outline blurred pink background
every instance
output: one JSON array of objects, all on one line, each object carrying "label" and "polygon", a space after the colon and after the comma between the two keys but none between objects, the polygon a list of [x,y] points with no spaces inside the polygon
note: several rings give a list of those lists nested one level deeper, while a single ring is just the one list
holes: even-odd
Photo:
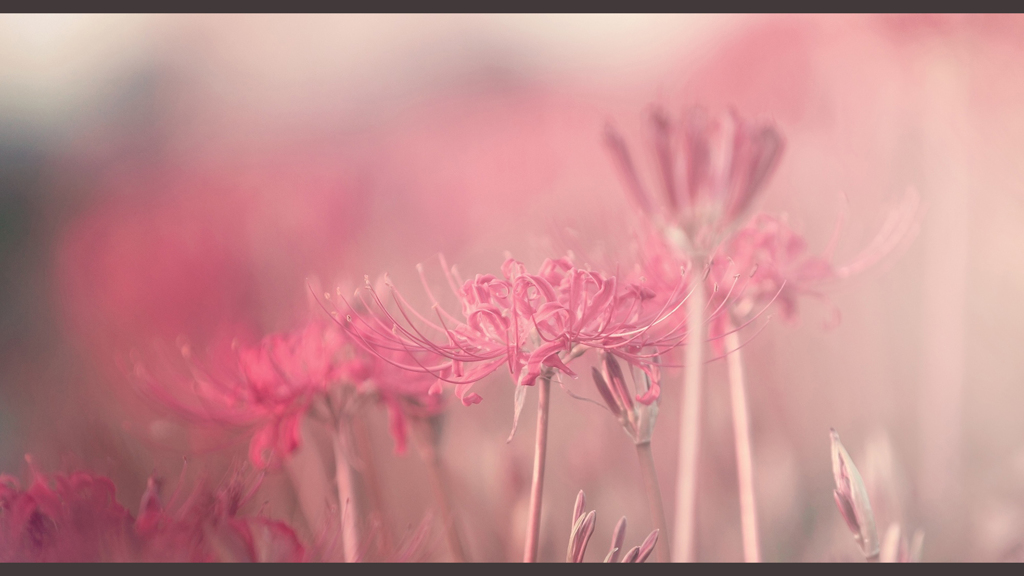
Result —
[{"label": "blurred pink background", "polygon": [[[1024,339],[1024,214],[1024,48],[1020,16],[11,16],[0,16],[0,421],[0,471],[19,473],[29,452],[47,469],[84,467],[114,478],[121,503],[134,510],[151,472],[175,478],[185,454],[215,478],[245,454],[245,441],[222,446],[134,395],[117,365],[133,351],[185,336],[196,343],[227,335],[250,339],[292,326],[308,315],[307,277],[331,287],[386,273],[416,294],[415,263],[436,269],[438,252],[465,272],[496,273],[507,250],[528,263],[562,255],[567,248],[626,253],[631,234],[626,198],[600,137],[607,121],[640,143],[651,103],[676,112],[694,104],[776,122],[788,146],[759,208],[782,213],[820,251],[845,207],[849,217],[836,254],[839,262],[865,247],[908,186],[917,190],[925,206],[918,236],[878,267],[835,289],[829,303],[807,302],[797,326],[775,318],[746,347],[764,557],[768,560],[854,560],[858,553],[833,502],[827,429],[837,428],[875,493],[877,516],[925,530],[925,560],[1024,560],[1024,364],[1017,352]],[[486,402],[467,408],[451,402],[444,440],[470,554],[476,560],[518,560],[532,455],[532,423],[507,445],[513,390],[501,372],[477,386]],[[629,543],[651,530],[631,447],[614,420],[554,387],[541,560],[561,560],[575,493],[582,488],[599,517],[589,560],[600,560],[617,517],[629,516]],[[700,560],[740,560],[741,554],[732,431],[720,361],[710,365],[697,519]],[[422,465],[416,458],[395,455],[382,410],[368,416],[389,522],[399,535],[431,509],[429,490],[414,481]],[[679,388],[667,385],[653,445],[668,510],[673,509]],[[260,488],[273,516],[292,521],[299,506],[280,473]],[[593,392],[582,379],[562,381],[570,390]],[[843,321],[830,329],[834,303]]]}]

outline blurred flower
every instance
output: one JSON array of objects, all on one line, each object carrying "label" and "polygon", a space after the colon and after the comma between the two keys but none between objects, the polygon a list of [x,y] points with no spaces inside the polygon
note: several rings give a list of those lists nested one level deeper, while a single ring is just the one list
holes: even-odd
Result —
[{"label": "blurred flower", "polygon": [[914,235],[920,219],[920,201],[916,191],[910,190],[891,211],[874,239],[846,265],[836,265],[832,258],[844,221],[838,221],[832,240],[821,254],[810,253],[806,239],[788,225],[785,218],[758,212],[744,226],[743,221],[756,195],[776,166],[782,147],[781,136],[769,125],[750,125],[731,112],[710,123],[700,109],[692,109],[685,129],[673,127],[672,121],[659,109],[652,115],[655,137],[655,150],[666,200],[656,205],[641,182],[623,139],[609,128],[608,143],[625,178],[627,187],[648,223],[658,232],[645,237],[641,248],[648,286],[658,293],[683,282],[692,287],[702,256],[711,256],[702,276],[708,298],[706,316],[709,338],[722,354],[722,336],[750,322],[773,304],[778,304],[785,319],[794,320],[799,296],[825,297],[824,290],[830,283],[851,277],[872,267]]},{"label": "blurred flower", "polygon": [[310,552],[299,540],[293,529],[285,523],[260,516],[242,516],[240,509],[252,499],[262,480],[262,475],[244,474],[237,468],[230,478],[218,490],[211,492],[200,482],[189,497],[175,510],[170,509],[178,493],[174,494],[166,507],[161,502],[159,494],[161,483],[154,478],[150,478],[140,506],[139,514],[134,526],[139,542],[139,558],[146,561],[224,561],[295,562],[305,560]]},{"label": "blurred flower", "polygon": [[205,341],[228,329],[234,332],[249,330],[256,316],[257,294],[254,269],[246,242],[246,220],[252,211],[252,202],[217,178],[196,178],[185,182],[157,173],[145,173],[123,182],[107,183],[104,188],[109,197],[84,211],[63,230],[55,254],[55,284],[68,327],[81,345],[105,359],[111,351],[120,351],[154,337],[172,338],[185,332]]},{"label": "blurred flower", "polygon": [[[596,518],[596,511],[585,512],[585,493],[581,490],[578,494],[574,507],[569,543],[567,553],[566,562],[581,563],[584,558],[587,546],[595,528]],[[659,531],[656,529],[650,533],[641,545],[632,548],[622,555],[621,563],[642,563],[647,560],[657,542]],[[603,562],[613,563],[619,560],[620,555],[625,535],[626,524],[626,518],[622,517],[616,525],[612,536],[610,549]]]},{"label": "blurred flower", "polygon": [[105,561],[124,558],[128,551],[128,544],[123,537],[132,528],[132,519],[129,512],[116,501],[114,484],[108,479],[81,472],[49,478],[35,469],[30,458],[26,456],[31,470],[31,484],[23,490],[17,479],[9,475],[0,475],[0,562],[72,561]]},{"label": "blurred flower", "polygon": [[135,363],[134,374],[140,382],[143,393],[188,419],[201,423],[252,429],[248,458],[260,468],[276,463],[297,449],[300,441],[299,426],[301,418],[308,412],[321,419],[335,422],[365,399],[379,401],[388,409],[398,450],[404,452],[406,431],[403,413],[408,412],[433,414],[441,410],[440,399],[427,393],[436,380],[408,377],[381,359],[367,355],[347,341],[345,333],[333,323],[315,320],[295,332],[270,334],[255,345],[247,346],[234,342],[213,347],[205,359],[197,359],[187,343],[181,346],[181,362],[166,357],[153,368],[140,361]]},{"label": "blurred flower", "polygon": [[664,194],[663,204],[654,200],[639,176],[624,140],[610,126],[606,132],[606,139],[633,199],[646,217],[673,245],[676,250],[688,253],[709,254],[748,212],[755,198],[777,165],[783,148],[782,136],[769,124],[749,124],[732,111],[710,119],[703,109],[693,108],[687,111],[683,120],[672,119],[662,109],[656,109],[651,116],[658,175]]},{"label": "blurred flower", "polygon": [[202,423],[253,429],[249,452],[250,459],[254,464],[265,466],[295,450],[299,443],[299,419],[310,407],[313,400],[324,395],[330,384],[342,378],[363,380],[365,367],[360,360],[344,353],[341,333],[330,325],[313,322],[297,332],[285,334],[271,334],[254,346],[222,342],[212,347],[206,358],[197,358],[187,343],[181,344],[181,362],[165,356],[159,364],[135,361],[134,372],[143,393],[188,419]]},{"label": "blurred flower", "polygon": [[0,558],[4,561],[272,561],[302,561],[308,552],[288,524],[260,516],[242,516],[239,509],[254,495],[258,480],[248,482],[238,473],[215,493],[207,492],[200,484],[176,512],[172,512],[162,506],[159,497],[159,481],[150,478],[136,519],[116,501],[114,484],[110,479],[84,472],[48,477],[34,468],[27,456],[33,478],[29,488],[22,489],[17,479],[7,475],[0,476]]},{"label": "blurred flower", "polygon": [[865,557],[870,560],[877,560],[879,555],[879,541],[874,518],[865,485],[861,476],[845,448],[840,441],[838,433],[831,428],[831,444],[832,464],[835,483],[834,496],[837,506]]},{"label": "blurred flower", "polygon": [[712,339],[731,329],[726,324],[730,321],[739,324],[773,305],[778,306],[785,320],[795,321],[799,297],[825,298],[825,288],[837,281],[847,279],[870,268],[915,235],[920,215],[919,197],[912,189],[904,196],[899,205],[889,212],[887,219],[870,244],[845,265],[836,265],[831,258],[841,227],[840,223],[829,246],[820,254],[810,254],[805,238],[790,227],[784,218],[762,213],[755,215],[751,221],[723,243],[713,256],[707,281],[711,309],[716,310],[726,307],[729,314],[711,318]]},{"label": "blurred flower", "polygon": [[372,362],[373,368],[368,386],[375,392],[376,399],[387,409],[390,429],[398,453],[405,453],[409,429],[408,418],[424,419],[441,414],[444,408],[441,381],[429,374],[410,372],[395,365],[401,362],[413,362],[409,355],[402,353],[390,353],[387,360],[367,355],[367,361]]}]

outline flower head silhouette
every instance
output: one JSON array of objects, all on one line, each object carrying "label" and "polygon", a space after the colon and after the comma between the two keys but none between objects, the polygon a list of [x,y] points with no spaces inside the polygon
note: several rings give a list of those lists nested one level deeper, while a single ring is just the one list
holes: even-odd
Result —
[{"label": "flower head silhouette", "polygon": [[649,193],[638,172],[624,139],[610,126],[606,131],[606,142],[624,179],[631,196],[647,219],[682,251],[708,254],[737,226],[748,213],[758,194],[776,167],[784,146],[781,136],[771,124],[750,123],[731,111],[712,118],[701,108],[690,108],[681,120],[674,119],[659,107],[651,113],[651,123],[659,183],[665,196],[660,203]]}]

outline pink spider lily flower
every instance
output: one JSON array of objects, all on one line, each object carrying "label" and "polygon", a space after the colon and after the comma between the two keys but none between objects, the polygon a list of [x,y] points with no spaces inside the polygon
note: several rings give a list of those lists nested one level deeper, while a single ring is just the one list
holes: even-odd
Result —
[{"label": "pink spider lily flower", "polygon": [[[585,512],[585,493],[581,490],[578,495],[574,507],[566,563],[582,563],[591,537],[594,531],[596,523],[596,511]],[[620,561],[620,555],[622,563],[643,563],[649,558],[658,540],[659,530],[652,531],[641,545],[632,548],[623,554],[622,550],[627,522],[623,516],[615,526],[612,537],[610,549],[604,560],[605,563],[614,563]]]},{"label": "pink spider lily flower", "polygon": [[249,452],[250,460],[258,466],[264,467],[288,455],[299,446],[299,421],[316,401],[323,400],[335,384],[344,383],[357,387],[368,377],[371,364],[346,345],[341,331],[330,323],[312,322],[300,331],[269,335],[255,345],[222,344],[204,358],[198,358],[187,344],[182,345],[180,360],[165,358],[154,366],[136,362],[133,368],[142,392],[187,418],[196,422],[249,429],[253,430]]},{"label": "pink spider lily flower", "polygon": [[192,421],[253,430],[248,457],[256,465],[262,467],[278,463],[298,448],[300,419],[307,413],[330,420],[337,419],[366,399],[378,402],[388,410],[397,451],[403,454],[406,444],[406,414],[431,415],[439,413],[443,405],[436,379],[403,372],[395,368],[394,361],[411,361],[405,353],[389,353],[390,363],[380,357],[369,355],[348,341],[345,332],[333,323],[317,320],[294,332],[268,335],[255,345],[221,345],[205,358],[197,358],[188,345],[182,345],[182,361],[168,359],[153,373],[148,365],[137,361],[134,372],[144,393]]},{"label": "pink spider lily flower", "polygon": [[792,321],[797,317],[799,298],[806,297],[825,299],[827,288],[839,281],[850,278],[872,267],[912,236],[920,215],[918,195],[912,191],[907,193],[898,206],[893,209],[872,242],[844,266],[833,263],[832,254],[840,229],[838,225],[830,245],[820,254],[811,253],[804,237],[790,227],[784,218],[760,213],[721,245],[713,257],[708,278],[711,308],[724,307],[728,312],[711,318],[711,337],[715,343],[728,329],[728,323],[738,324],[773,305],[778,307],[784,319]]},{"label": "pink spider lily flower", "polygon": [[711,118],[701,108],[691,108],[682,120],[673,119],[664,110],[656,109],[651,118],[658,181],[663,193],[663,200],[659,202],[648,191],[638,172],[624,139],[610,126],[606,131],[606,140],[633,200],[647,219],[680,251],[708,254],[737,226],[749,211],[758,194],[776,167],[784,146],[780,134],[769,124],[747,122],[733,111]]},{"label": "pink spider lily flower", "polygon": [[376,395],[376,400],[386,408],[389,418],[389,427],[396,446],[396,453],[405,454],[409,430],[408,418],[426,419],[441,414],[445,407],[442,384],[440,380],[430,374],[410,371],[400,368],[398,364],[415,362],[407,353],[394,353],[387,354],[388,360],[371,357],[374,361],[372,376],[368,381]]},{"label": "pink spider lily flower", "polygon": [[[575,267],[569,258],[545,261],[537,273],[530,273],[522,263],[510,258],[502,265],[502,277],[481,275],[457,285],[457,273],[446,271],[451,289],[462,304],[459,317],[441,308],[424,280],[424,285],[433,303],[433,319],[414,310],[392,284],[388,283],[396,311],[392,313],[379,292],[368,284],[359,292],[362,314],[343,298],[345,310],[336,310],[335,319],[365,349],[400,368],[429,375],[455,385],[455,393],[467,407],[482,398],[469,390],[473,384],[504,365],[517,383],[516,416],[521,407],[526,386],[532,386],[538,378],[558,371],[576,377],[568,363],[588,349],[601,350],[645,371],[650,377],[651,385],[636,401],[649,405],[659,397],[657,358],[680,344],[685,335],[685,323],[670,320],[685,298],[679,285],[668,297],[659,298],[640,282],[621,282],[617,277]],[[387,355],[404,352],[414,358],[421,355],[433,361],[393,362]]]},{"label": "pink spider lily flower", "polygon": [[115,500],[115,486],[109,479],[82,472],[48,477],[35,470],[27,456],[32,473],[32,479],[28,488],[23,488],[16,478],[7,474],[0,475],[0,562],[75,561],[106,561],[126,558],[129,543],[123,537],[133,527],[130,513]]},{"label": "pink spider lily flower", "polygon": [[259,480],[247,484],[235,478],[216,493],[207,492],[200,485],[174,513],[161,505],[158,493],[160,483],[151,478],[144,493],[137,518],[117,502],[115,486],[110,479],[80,471],[66,475],[56,474],[49,477],[37,471],[27,456],[32,474],[31,484],[23,489],[17,479],[8,475],[0,475],[0,561],[302,561],[308,552],[288,524],[264,517],[242,515],[239,510],[254,494]]},{"label": "pink spider lily flower", "polygon": [[288,524],[259,515],[243,515],[240,510],[251,501],[262,481],[262,474],[244,474],[237,468],[229,479],[216,490],[210,491],[201,480],[180,505],[174,504],[183,491],[180,484],[165,506],[160,499],[161,483],[154,478],[149,479],[134,526],[138,541],[138,556],[145,561],[183,561],[196,562],[225,561],[264,562],[296,562],[306,560],[313,551],[306,548]]}]

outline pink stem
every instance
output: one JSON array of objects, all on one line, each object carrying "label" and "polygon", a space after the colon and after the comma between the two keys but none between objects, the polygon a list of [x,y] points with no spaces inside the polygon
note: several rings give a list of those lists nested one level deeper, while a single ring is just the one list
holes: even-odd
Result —
[{"label": "pink stem", "polygon": [[440,510],[441,519],[444,525],[446,539],[453,562],[466,562],[466,556],[456,523],[448,488],[447,476],[444,465],[438,452],[438,436],[433,425],[433,420],[440,417],[436,416],[429,418],[414,418],[414,436],[427,469],[436,503]]},{"label": "pink stem", "polygon": [[353,472],[346,458],[342,437],[343,431],[340,424],[334,432],[333,439],[335,462],[335,477],[338,495],[340,522],[343,550],[343,557],[346,562],[354,562],[358,554],[358,537]]},{"label": "pink stem", "polygon": [[[354,480],[358,482],[356,491],[366,497],[369,510],[360,511],[366,516],[370,516],[374,522],[374,528],[373,532],[379,539],[378,544],[382,550],[392,551],[393,539],[390,528],[390,524],[380,479],[369,432],[365,420],[357,414],[350,417],[349,421],[351,426],[353,443],[357,452],[357,461],[361,465],[353,473]],[[372,510],[372,514],[366,514]]]},{"label": "pink stem", "polygon": [[668,562],[670,558],[667,523],[660,488],[658,481],[650,441],[635,445],[637,452],[644,481],[652,521],[660,535],[655,550],[659,562]]},{"label": "pink stem", "polygon": [[698,277],[694,279],[696,284],[687,300],[687,320],[688,330],[685,361],[684,384],[682,399],[679,451],[676,492],[676,510],[672,560],[678,562],[691,562],[695,560],[695,534],[696,490],[698,466],[701,408],[701,398],[704,362],[703,350],[705,337],[704,316],[706,300],[702,279]]},{"label": "pink stem", "polygon": [[730,324],[726,329],[724,344],[728,352],[726,356],[729,380],[736,452],[744,559],[748,562],[761,562],[761,557],[753,476],[752,451],[751,446],[749,416],[745,387],[745,377],[741,355],[738,332]]},{"label": "pink stem", "polygon": [[530,563],[537,561],[543,489],[543,482],[545,467],[550,393],[550,372],[546,372],[536,380],[539,390],[537,427],[535,453],[531,492],[524,555],[524,562]]}]

